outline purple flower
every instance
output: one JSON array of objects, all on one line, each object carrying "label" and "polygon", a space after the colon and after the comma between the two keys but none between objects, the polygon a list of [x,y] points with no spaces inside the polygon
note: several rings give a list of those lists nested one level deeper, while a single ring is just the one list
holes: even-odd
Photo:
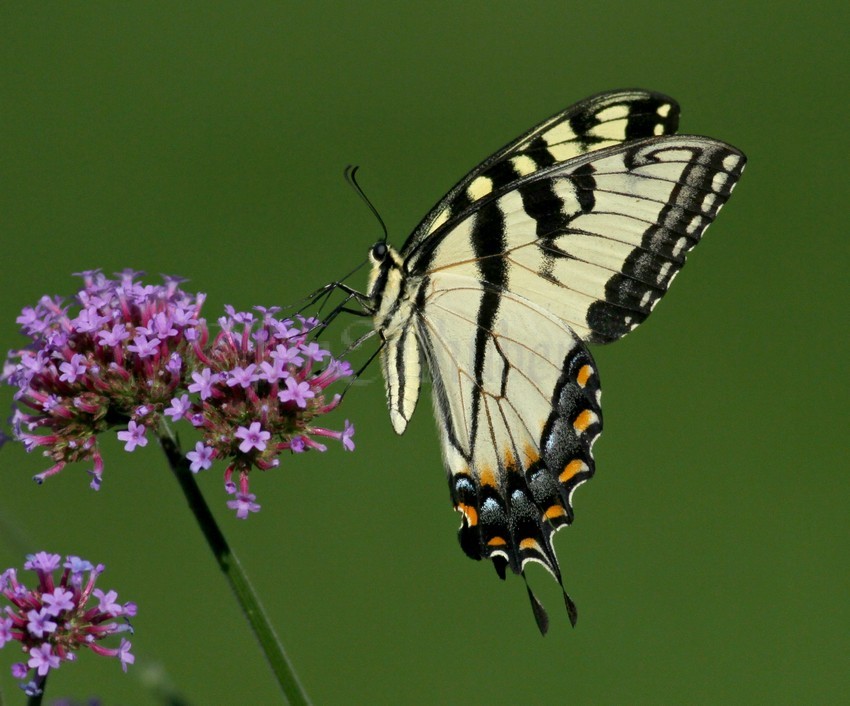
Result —
[{"label": "purple flower", "polygon": [[51,645],[47,643],[40,644],[42,645],[32,647],[29,652],[30,658],[27,663],[29,667],[36,670],[39,676],[45,676],[50,669],[57,669],[60,664],[60,658],[52,653]]},{"label": "purple flower", "polygon": [[186,454],[188,460],[191,462],[190,469],[194,474],[202,470],[206,470],[211,467],[214,454],[214,449],[205,445],[203,442],[197,442],[194,450]]},{"label": "purple flower", "polygon": [[[103,565],[96,566],[75,556],[68,556],[63,565],[59,555],[41,552],[28,557],[25,567],[37,573],[38,585],[31,590],[19,582],[15,569],[10,569],[0,574],[0,595],[10,603],[0,614],[0,648],[11,642],[19,642],[21,650],[29,655],[27,663],[16,663],[12,668],[13,677],[20,680],[31,679],[20,685],[31,695],[40,694],[49,670],[58,669],[62,662],[74,662],[80,649],[86,647],[97,654],[118,658],[124,670],[133,660],[129,643],[123,640],[118,648],[105,647],[101,642],[112,635],[131,629],[127,618],[135,614],[135,605],[131,603],[119,604],[115,590],[105,591],[95,587],[95,582],[104,569]],[[72,566],[88,573],[88,578],[69,570]],[[89,604],[92,597],[96,599],[96,604]],[[60,615],[62,619],[50,620]]]},{"label": "purple flower", "polygon": [[100,589],[94,589],[93,596],[99,600],[98,610],[105,613],[110,613],[121,614],[122,610],[122,606],[116,602],[117,597],[117,593],[113,590],[105,592]]},{"label": "purple flower", "polygon": [[27,560],[24,565],[25,569],[44,573],[48,573],[53,571],[60,566],[61,558],[60,554],[51,554],[43,551],[33,554],[27,555]]},{"label": "purple flower", "polygon": [[231,387],[238,385],[244,388],[248,388],[254,380],[258,379],[254,374],[254,370],[258,367],[254,364],[250,364],[245,367],[238,366],[231,371],[226,384]]},{"label": "purple flower", "polygon": [[0,617],[0,649],[8,642],[12,641],[14,637],[12,632],[13,622],[10,617]]},{"label": "purple flower", "polygon": [[173,398],[171,401],[171,407],[170,407],[164,411],[165,416],[170,416],[174,422],[176,422],[184,417],[191,410],[192,405],[187,394],[183,394],[180,398]]},{"label": "purple flower", "polygon": [[[73,299],[43,296],[35,306],[25,308],[17,320],[29,341],[8,355],[0,380],[14,387],[15,408],[11,421],[16,439],[29,451],[39,450],[50,460],[50,466],[34,478],[38,483],[59,472],[70,462],[87,461],[92,488],[101,488],[104,464],[97,442],[100,434],[112,428],[120,418],[129,421],[117,434],[128,452],[147,444],[147,429],[158,429],[165,418],[177,423],[186,419],[202,437],[185,459],[194,473],[211,467],[214,458],[226,461],[225,488],[240,499],[239,511],[244,517],[260,508],[249,497],[249,473],[254,469],[268,471],[279,466],[281,452],[324,451],[316,436],[336,438],[347,451],[353,448],[352,428],[335,431],[318,426],[318,419],[339,406],[341,395],[326,392],[351,366],[335,359],[315,341],[308,340],[308,331],[322,324],[313,318],[278,319],[280,307],[257,307],[255,311],[241,312],[228,305],[219,331],[211,331],[200,311],[206,295],[182,292],[179,278],[165,277],[162,285],[142,283],[138,272],[129,269],[111,278],[96,270],[80,273],[84,284]],[[63,604],[46,601],[54,613]],[[83,574],[71,572],[69,580],[73,583]],[[321,361],[326,366],[317,372],[313,368]]]},{"label": "purple flower", "polygon": [[33,635],[40,638],[46,633],[52,633],[57,627],[57,623],[50,620],[50,615],[45,608],[37,611],[33,610],[28,611],[26,615],[28,620],[27,625],[27,630]]},{"label": "purple flower", "polygon": [[172,321],[174,325],[184,328],[188,328],[196,325],[199,323],[196,317],[196,313],[193,309],[179,305],[172,312]]},{"label": "purple flower", "polygon": [[118,652],[118,656],[123,670],[126,674],[128,665],[132,665],[135,661],[135,656],[129,652],[133,644],[123,638],[122,638]]},{"label": "purple flower", "polygon": [[112,347],[121,345],[121,343],[129,338],[130,334],[125,325],[121,323],[116,323],[111,330],[102,330],[97,332],[98,344],[105,347]]},{"label": "purple flower", "polygon": [[304,361],[300,355],[297,347],[289,347],[283,344],[279,344],[271,353],[270,356],[273,360],[278,361],[283,365],[291,364],[298,366],[302,365]]},{"label": "purple flower", "polygon": [[319,362],[330,355],[330,353],[322,348],[315,342],[308,343],[310,344],[300,346],[301,351],[308,357],[306,358]]},{"label": "purple flower", "polygon": [[161,340],[178,335],[178,330],[173,327],[170,317],[164,312],[158,312],[149,323],[147,327],[148,334]]},{"label": "purple flower", "polygon": [[259,451],[265,450],[267,441],[271,438],[270,432],[262,430],[259,422],[252,422],[249,428],[240,426],[235,433],[235,438],[244,440],[239,446],[239,450],[244,453],[249,453],[254,447]]},{"label": "purple flower", "polygon": [[134,338],[134,343],[127,346],[128,350],[136,353],[140,359],[155,356],[159,349],[160,339],[155,337],[148,339],[146,335],[138,332]]},{"label": "purple flower", "polygon": [[212,396],[212,385],[218,382],[219,377],[216,373],[215,376],[209,368],[205,368],[199,373],[192,373],[192,378],[195,382],[188,386],[189,392],[194,392],[198,393],[201,399],[205,400]]},{"label": "purple flower", "polygon": [[45,605],[45,609],[48,614],[55,617],[63,611],[73,608],[74,604],[72,599],[74,595],[72,591],[68,591],[60,586],[55,588],[52,592],[43,594],[42,598]]},{"label": "purple flower", "polygon": [[278,359],[274,359],[273,364],[266,361],[262,362],[260,367],[262,372],[259,375],[260,379],[264,379],[271,383],[277,382],[278,380],[287,378],[290,374],[283,366],[285,365]]},{"label": "purple flower", "polygon": [[344,423],[344,429],[341,435],[341,440],[344,448],[349,451],[354,451],[355,445],[352,438],[354,433],[354,425],[350,423],[350,421],[346,419]]},{"label": "purple flower", "polygon": [[96,331],[104,324],[108,322],[108,318],[99,314],[96,308],[83,308],[79,314],[71,323],[75,326],[78,331],[86,333]]},{"label": "purple flower", "polygon": [[59,379],[69,383],[74,383],[78,377],[82,377],[86,371],[85,359],[83,355],[79,354],[74,354],[70,361],[64,362],[60,364],[59,369],[62,374]]},{"label": "purple flower", "polygon": [[227,507],[236,511],[238,519],[247,519],[249,512],[258,512],[262,506],[254,502],[256,496],[253,494],[238,493],[235,500],[227,501]]},{"label": "purple flower", "polygon": [[286,389],[279,392],[278,396],[281,402],[295,402],[298,407],[302,408],[306,408],[307,404],[307,399],[314,397],[315,395],[307,381],[297,382],[294,378],[290,377],[285,380]]},{"label": "purple flower", "polygon": [[179,353],[174,352],[170,355],[166,364],[166,368],[171,374],[176,376],[180,374],[183,364],[182,358]]},{"label": "purple flower", "polygon": [[128,424],[128,430],[118,432],[117,436],[120,441],[125,441],[125,451],[132,452],[137,446],[142,447],[147,445],[148,441],[145,436],[146,430],[146,426],[138,424],[132,420]]},{"label": "purple flower", "polygon": [[62,565],[74,573],[80,573],[92,570],[93,566],[89,561],[81,559],[80,557],[74,555],[70,555],[66,558],[66,562]]}]

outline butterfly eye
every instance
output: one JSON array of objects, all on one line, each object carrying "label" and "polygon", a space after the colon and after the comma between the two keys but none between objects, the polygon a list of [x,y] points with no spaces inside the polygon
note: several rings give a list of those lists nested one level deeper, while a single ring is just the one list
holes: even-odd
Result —
[{"label": "butterfly eye", "polygon": [[371,255],[373,259],[377,262],[382,262],[385,258],[387,254],[388,250],[386,244],[382,242],[377,242],[371,249]]}]

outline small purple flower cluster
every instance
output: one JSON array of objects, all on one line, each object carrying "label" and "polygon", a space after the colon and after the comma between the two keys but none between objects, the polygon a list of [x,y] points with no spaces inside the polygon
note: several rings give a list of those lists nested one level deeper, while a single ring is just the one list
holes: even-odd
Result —
[{"label": "small purple flower cluster", "polygon": [[[62,564],[60,555],[40,552],[29,556],[23,568],[37,572],[38,586],[31,590],[18,581],[16,569],[9,569],[0,574],[0,592],[11,604],[0,613],[0,648],[13,641],[20,642],[23,651],[29,655],[28,661],[14,664],[11,672],[16,679],[26,680],[32,669],[31,679],[21,685],[28,695],[38,695],[49,670],[58,669],[62,661],[75,661],[77,650],[85,646],[101,656],[118,657],[124,670],[135,661],[130,642],[123,637],[118,648],[107,648],[97,643],[116,633],[133,632],[128,619],[136,615],[136,605],[132,603],[117,603],[117,592],[112,590],[105,592],[94,587],[98,576],[104,571],[104,565],[96,565],[71,555]],[[58,583],[53,575],[61,566],[62,570]]]},{"label": "small purple flower cluster", "polygon": [[327,400],[326,387],[352,373],[349,364],[336,360],[308,336],[319,322],[301,317],[296,321],[276,318],[279,309],[256,308],[259,315],[227,308],[227,315],[219,318],[220,332],[211,339],[206,320],[200,316],[204,294],[191,295],[180,289],[178,278],[166,277],[163,285],[144,285],[136,279],[140,273],[125,270],[115,281],[94,270],[82,274],[84,285],[70,305],[57,298],[43,297],[35,307],[26,307],[17,321],[32,342],[27,348],[11,351],[2,378],[15,387],[17,404],[12,419],[15,436],[30,452],[40,447],[54,465],[35,477],[38,482],[61,471],[68,462],[92,460],[92,488],[100,488],[104,463],[97,444],[97,434],[115,426],[127,427],[116,434],[129,452],[148,443],[147,432],[162,433],[166,416],[175,422],[184,419],[203,432],[203,438],[187,456],[192,472],[209,468],[214,458],[228,461],[224,488],[236,498],[228,503],[241,519],[259,508],[248,488],[248,472],[254,467],[264,470],[277,466],[281,451],[326,450],[313,436],[334,438],[353,451],[353,427],[347,420],[341,432],[314,425],[313,420],[339,405],[339,394]]},{"label": "small purple flower cluster", "polygon": [[199,397],[200,402],[192,403],[186,395],[172,401],[171,415],[175,418],[186,417],[203,431],[203,438],[187,456],[193,472],[208,468],[214,458],[231,459],[225,473],[225,490],[236,497],[227,504],[242,519],[259,510],[254,494],[249,492],[249,473],[252,467],[267,470],[278,466],[280,453],[287,450],[297,453],[310,449],[325,451],[326,447],[311,437],[329,437],[339,440],[346,450],[353,450],[353,426],[346,420],[342,433],[312,424],[314,419],[333,410],[340,403],[340,394],[327,399],[325,391],[328,386],[351,375],[350,364],[330,358],[330,353],[307,338],[318,322],[300,317],[298,323],[276,318],[279,309],[257,307],[258,315],[226,307],[227,315],[219,319],[220,331],[209,346],[203,337],[195,341],[194,353],[201,366],[194,372],[188,390]]}]

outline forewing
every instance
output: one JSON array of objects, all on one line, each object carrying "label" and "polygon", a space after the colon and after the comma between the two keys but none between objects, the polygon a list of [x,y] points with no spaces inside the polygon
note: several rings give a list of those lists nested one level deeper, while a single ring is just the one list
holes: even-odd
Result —
[{"label": "forewing", "polygon": [[720,141],[695,136],[668,136],[611,147],[535,173],[481,199],[459,216],[452,226],[433,235],[406,263],[409,270],[422,277],[447,272],[484,280],[499,291],[510,291],[539,304],[567,323],[580,338],[594,342],[609,342],[626,334],[646,318],[684,264],[685,258],[724,204],[743,170],[745,158],[738,150]]},{"label": "forewing", "polygon": [[417,310],[420,340],[434,380],[434,401],[454,505],[463,515],[459,537],[464,550],[475,559],[491,558],[503,577],[506,565],[519,574],[528,561],[539,561],[561,582],[560,570],[551,541],[552,533],[572,520],[572,491],[593,473],[592,443],[601,431],[600,387],[596,370],[588,351],[564,323],[530,301],[509,292],[501,292],[473,278],[443,272],[422,282]]},{"label": "forewing", "polygon": [[598,94],[565,109],[525,133],[480,164],[456,184],[415,229],[401,250],[403,256],[410,256],[423,241],[443,226],[451,223],[475,202],[515,181],[551,166],[590,152],[631,140],[674,133],[678,127],[679,107],[674,100],[663,94],[637,89],[628,89]]}]

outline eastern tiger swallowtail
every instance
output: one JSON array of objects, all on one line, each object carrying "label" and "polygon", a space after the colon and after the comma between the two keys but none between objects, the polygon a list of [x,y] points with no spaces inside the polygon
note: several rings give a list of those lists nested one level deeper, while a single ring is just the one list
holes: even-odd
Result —
[{"label": "eastern tiger swallowtail", "polygon": [[[391,421],[396,433],[403,433],[418,401],[423,360],[433,379],[433,399],[453,505],[461,513],[460,545],[472,559],[491,559],[502,580],[508,568],[524,577],[527,562],[540,562],[564,588],[551,536],[573,520],[572,495],[577,487],[594,474],[592,447],[602,428],[599,374],[585,343],[607,343],[623,337],[647,317],[729,196],[744,167],[745,155],[721,141],[699,136],[674,136],[680,115],[677,103],[665,95],[641,90],[620,90],[592,96],[542,122],[471,170],[424,218],[398,252],[381,240],[370,249],[371,273],[367,296],[345,289],[360,300],[382,342],[380,353]],[[538,626],[544,634],[549,626],[546,612],[525,581]],[[575,625],[577,608],[564,590],[569,619]]]}]

